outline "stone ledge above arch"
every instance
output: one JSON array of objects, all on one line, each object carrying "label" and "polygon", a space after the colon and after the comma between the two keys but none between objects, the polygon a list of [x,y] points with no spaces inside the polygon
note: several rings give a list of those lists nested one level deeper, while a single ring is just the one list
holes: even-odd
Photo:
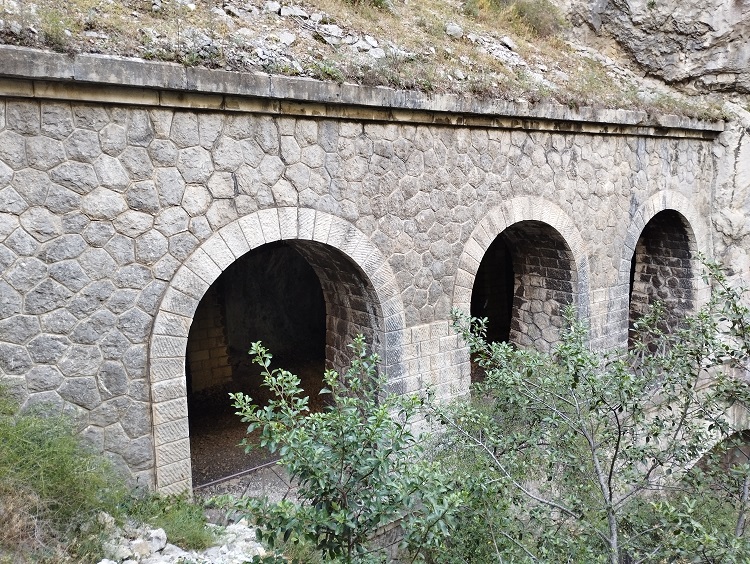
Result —
[{"label": "stone ledge above arch", "polygon": [[220,229],[199,246],[174,275],[156,314],[149,344],[149,382],[152,405],[156,488],[163,493],[177,493],[191,488],[191,479],[185,363],[188,334],[193,316],[203,295],[228,266],[244,254],[264,244],[286,240],[314,241],[337,249],[359,269],[370,283],[377,298],[382,330],[379,340],[385,373],[402,374],[403,370],[396,360],[391,367],[386,359],[401,358],[399,354],[387,354],[400,346],[405,319],[401,297],[394,274],[385,256],[356,226],[341,218],[309,208],[274,208],[259,211],[236,220]]},{"label": "stone ledge above arch", "polygon": [[589,315],[589,262],[583,238],[572,220],[559,206],[541,198],[524,196],[511,199],[488,211],[476,226],[466,242],[463,252],[459,260],[453,294],[453,306],[469,313],[474,280],[485,253],[494,240],[507,228],[522,221],[537,221],[548,225],[558,232],[569,248],[575,263],[577,279],[577,305],[581,315],[585,320]]}]

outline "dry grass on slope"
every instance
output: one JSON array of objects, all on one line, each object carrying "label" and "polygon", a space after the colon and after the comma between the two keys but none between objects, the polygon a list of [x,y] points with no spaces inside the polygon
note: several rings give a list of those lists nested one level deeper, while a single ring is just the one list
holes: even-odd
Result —
[{"label": "dry grass on slope", "polygon": [[[695,105],[667,92],[646,92],[638,85],[639,78],[621,64],[568,40],[567,22],[549,0],[336,0],[282,1],[277,8],[293,8],[292,13],[270,8],[266,0],[70,0],[0,0],[0,42],[71,52],[102,53],[240,71],[257,71],[436,93],[464,93],[480,97],[536,102],[554,101],[574,107],[585,106],[652,110],[712,119],[721,117],[716,108],[703,103]],[[448,35],[448,24],[455,24],[461,32]]]}]

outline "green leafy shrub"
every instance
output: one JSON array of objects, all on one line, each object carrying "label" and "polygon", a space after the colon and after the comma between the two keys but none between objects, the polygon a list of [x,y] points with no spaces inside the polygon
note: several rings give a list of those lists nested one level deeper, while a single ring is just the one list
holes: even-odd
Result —
[{"label": "green leafy shrub", "polygon": [[727,410],[750,408],[750,383],[733,375],[734,366],[745,367],[750,353],[750,311],[742,301],[742,292],[731,288],[716,265],[708,265],[715,286],[710,302],[695,315],[687,316],[681,329],[667,335],[658,328],[664,310],[658,307],[637,322],[638,342],[630,351],[601,354],[589,350],[587,329],[569,308],[566,314],[567,327],[554,354],[544,354],[486,340],[486,320],[472,319],[456,311],[456,325],[487,377],[473,389],[473,400],[450,408],[432,405],[433,414],[447,429],[435,448],[436,457],[467,477],[467,504],[455,533],[439,555],[442,562],[484,561],[661,562],[748,562],[750,543],[744,527],[750,508],[750,466],[745,455],[739,462],[725,458],[719,463],[704,457],[708,446],[737,436]]},{"label": "green leafy shrub", "polygon": [[424,461],[420,444],[410,430],[421,403],[420,398],[386,393],[384,379],[377,374],[377,356],[366,354],[364,339],[360,334],[351,345],[354,357],[350,368],[342,375],[330,370],[324,374],[325,387],[320,393],[330,394],[330,404],[321,412],[309,414],[308,397],[303,396],[299,378],[284,370],[270,370],[271,355],[259,342],[252,345],[253,361],[262,367],[265,384],[275,396],[264,409],[253,405],[251,398],[241,393],[231,395],[242,421],[249,423],[248,434],[261,427],[260,446],[279,453],[281,462],[298,488],[295,494],[300,504],[286,500],[274,504],[265,500],[239,499],[234,506],[251,515],[260,528],[258,535],[272,546],[280,537],[285,541],[304,540],[313,544],[325,559],[340,559],[346,562],[363,561],[376,557],[382,550],[370,542],[377,529],[399,521],[403,529],[403,544],[417,559],[424,548],[442,545],[461,500],[435,464]]}]

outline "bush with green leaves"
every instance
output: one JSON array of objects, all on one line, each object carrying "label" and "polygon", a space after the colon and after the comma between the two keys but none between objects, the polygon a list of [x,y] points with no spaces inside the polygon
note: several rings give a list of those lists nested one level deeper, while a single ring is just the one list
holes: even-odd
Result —
[{"label": "bush with green leaves", "polygon": [[162,497],[157,494],[128,488],[125,480],[105,457],[82,444],[69,418],[40,406],[34,410],[22,411],[0,386],[0,562],[15,561],[70,562],[98,561],[102,556],[102,543],[107,540],[107,534],[97,516],[102,512],[110,514],[119,522],[135,520],[165,529],[171,542],[189,549],[200,549],[210,545],[215,538],[207,528],[203,508],[183,496]]},{"label": "bush with green leaves", "polygon": [[241,393],[232,394],[234,405],[243,421],[248,423],[248,433],[261,429],[260,446],[280,454],[280,462],[297,486],[295,494],[300,503],[285,500],[275,504],[263,499],[239,499],[234,506],[252,517],[259,527],[259,537],[272,546],[278,540],[311,542],[325,559],[338,559],[345,562],[381,561],[387,547],[380,547],[371,541],[380,528],[398,522],[403,529],[403,546],[413,560],[421,558],[425,549],[439,547],[447,536],[462,496],[447,480],[436,464],[424,461],[422,444],[410,430],[422,402],[417,396],[387,394],[384,378],[377,373],[378,355],[367,354],[364,339],[360,334],[351,345],[353,357],[350,367],[343,375],[329,369],[324,376],[325,388],[320,392],[329,395],[328,405],[320,412],[311,413],[298,377],[282,369],[270,369],[272,355],[258,342],[253,344],[250,352],[262,370],[265,384],[276,396],[264,408],[257,407],[251,398]]},{"label": "bush with green leaves", "polygon": [[440,554],[440,562],[489,561],[579,562],[750,562],[750,540],[745,533],[750,481],[750,466],[744,461],[718,464],[705,456],[709,446],[737,436],[728,409],[746,410],[750,404],[750,383],[736,376],[736,369],[746,370],[750,347],[750,317],[741,292],[730,287],[717,265],[708,265],[715,286],[710,301],[698,313],[686,317],[681,328],[669,335],[658,329],[663,310],[659,305],[637,322],[638,339],[631,351],[606,354],[590,351],[586,327],[569,307],[560,343],[553,355],[518,349],[506,343],[486,342],[486,321],[455,312],[455,324],[487,376],[473,388],[472,400],[450,408],[433,404],[430,411],[447,429],[435,448],[437,458],[467,477],[467,505],[453,537]]}]

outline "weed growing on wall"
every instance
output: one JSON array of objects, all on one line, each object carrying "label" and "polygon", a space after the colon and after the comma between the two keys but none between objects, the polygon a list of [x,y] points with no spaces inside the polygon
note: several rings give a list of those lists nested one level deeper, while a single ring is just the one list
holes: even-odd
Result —
[{"label": "weed growing on wall", "polygon": [[462,497],[462,492],[456,492],[436,465],[424,461],[422,446],[410,429],[421,403],[416,396],[401,396],[385,393],[385,381],[377,373],[378,357],[366,353],[364,339],[360,334],[352,343],[353,361],[344,375],[330,370],[324,374],[325,388],[321,393],[329,394],[329,405],[321,412],[311,414],[298,378],[284,369],[270,369],[271,355],[259,342],[252,345],[251,353],[262,370],[265,386],[271,389],[275,397],[265,408],[258,408],[244,393],[232,394],[234,405],[251,432],[261,428],[260,446],[279,453],[283,465],[298,488],[295,494],[301,503],[286,501],[271,503],[266,500],[241,499],[233,505],[252,517],[258,525],[261,538],[272,545],[279,540],[311,542],[325,559],[340,559],[345,562],[362,562],[381,557],[385,548],[372,545],[372,536],[382,527],[399,521],[403,531],[403,547],[416,558],[428,547],[437,548],[445,541]]},{"label": "weed growing on wall", "polygon": [[485,380],[474,387],[472,400],[450,408],[431,405],[433,415],[447,428],[435,450],[437,457],[466,477],[467,504],[455,533],[440,556],[441,562],[493,561],[596,562],[618,563],[691,561],[710,562],[746,562],[750,541],[745,531],[750,503],[750,473],[745,438],[732,424],[750,407],[750,383],[736,376],[735,367],[745,371],[750,350],[750,312],[742,301],[742,292],[730,287],[717,265],[707,265],[716,287],[708,304],[670,335],[659,330],[661,311],[658,307],[638,321],[639,342],[626,354],[602,355],[589,350],[587,329],[570,308],[566,313],[567,327],[554,354],[544,354],[486,340],[486,322],[456,312],[456,326],[487,375]]}]

